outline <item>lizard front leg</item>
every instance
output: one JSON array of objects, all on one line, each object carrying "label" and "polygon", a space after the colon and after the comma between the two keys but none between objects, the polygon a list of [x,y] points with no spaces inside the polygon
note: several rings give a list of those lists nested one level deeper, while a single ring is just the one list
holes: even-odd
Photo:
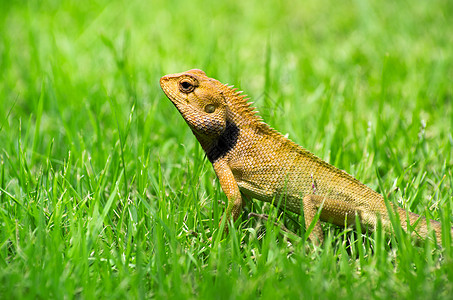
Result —
[{"label": "lizard front leg", "polygon": [[[226,195],[228,199],[228,203],[225,214],[227,222],[232,215],[234,221],[236,221],[241,213],[243,206],[243,202],[239,188],[237,183],[229,166],[223,159],[219,159],[213,163],[214,170],[218,178],[222,189]],[[225,229],[227,232],[227,227]]]}]

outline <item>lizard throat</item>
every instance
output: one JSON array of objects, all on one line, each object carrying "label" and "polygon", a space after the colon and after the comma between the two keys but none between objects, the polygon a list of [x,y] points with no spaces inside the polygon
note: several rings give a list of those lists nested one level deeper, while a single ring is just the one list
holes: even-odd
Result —
[{"label": "lizard throat", "polygon": [[204,148],[209,161],[212,163],[225,156],[231,150],[236,146],[238,140],[239,132],[239,127],[231,121],[227,120],[226,123],[226,127],[224,131],[215,141],[205,148]]}]

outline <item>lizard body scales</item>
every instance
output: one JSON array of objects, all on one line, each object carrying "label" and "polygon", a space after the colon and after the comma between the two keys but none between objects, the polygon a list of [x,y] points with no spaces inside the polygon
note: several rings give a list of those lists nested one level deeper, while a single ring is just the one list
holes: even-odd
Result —
[{"label": "lizard body scales", "polygon": [[[362,225],[372,229],[376,227],[379,217],[387,230],[391,226],[383,196],[376,192],[345,172],[329,164],[287,138],[269,126],[261,119],[245,97],[233,87],[225,85],[214,79],[207,77],[202,70],[191,70],[182,73],[167,75],[161,78],[160,84],[164,92],[181,114],[201,145],[213,167],[223,190],[228,198],[226,213],[227,218],[237,219],[241,212],[244,199],[241,194],[264,201],[270,202],[280,199],[286,200],[281,206],[288,210],[300,214],[303,210],[306,226],[310,225],[318,210],[322,204],[320,220],[340,225],[355,223],[356,213]],[[415,230],[420,237],[428,237],[429,230],[427,220],[411,212],[406,215],[406,210],[396,207],[403,228],[407,230],[407,220],[411,225],[417,224]],[[323,241],[323,233],[318,220],[309,238],[314,241]],[[441,224],[436,221],[430,221],[430,226],[434,231],[439,244],[441,237]]]}]

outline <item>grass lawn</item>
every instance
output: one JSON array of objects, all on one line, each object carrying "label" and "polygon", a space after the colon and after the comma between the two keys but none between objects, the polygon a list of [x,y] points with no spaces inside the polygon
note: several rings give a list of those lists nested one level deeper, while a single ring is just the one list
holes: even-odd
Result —
[{"label": "grass lawn", "polygon": [[440,248],[430,241],[417,243],[400,230],[389,236],[381,232],[360,234],[354,230],[325,225],[326,242],[321,247],[284,235],[273,222],[284,225],[303,238],[302,217],[291,215],[282,216],[271,206],[254,200],[245,211],[270,214],[270,222],[246,217],[222,240],[217,227],[226,201],[211,166],[185,122],[158,86],[160,76],[199,67],[210,76],[245,90],[267,123],[330,163],[346,171],[410,211],[441,221],[446,232],[453,222],[453,2],[448,0],[418,1],[176,1],[33,1],[0,1],[0,299],[126,298],[288,298],[357,299],[368,298],[449,299],[453,298],[453,252],[451,239],[446,238]]}]

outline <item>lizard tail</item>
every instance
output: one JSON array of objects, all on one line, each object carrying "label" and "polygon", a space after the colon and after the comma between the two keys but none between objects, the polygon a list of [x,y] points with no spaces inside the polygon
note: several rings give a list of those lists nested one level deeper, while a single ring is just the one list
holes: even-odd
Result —
[{"label": "lizard tail", "polygon": [[[442,227],[440,221],[428,220],[424,217],[414,213],[406,211],[405,209],[399,207],[397,208],[402,228],[407,231],[408,221],[414,230],[413,235],[419,238],[425,239],[432,236],[431,231],[434,231],[437,242],[437,244],[441,245],[442,239]],[[451,234],[453,237],[453,227],[451,230]]]}]

